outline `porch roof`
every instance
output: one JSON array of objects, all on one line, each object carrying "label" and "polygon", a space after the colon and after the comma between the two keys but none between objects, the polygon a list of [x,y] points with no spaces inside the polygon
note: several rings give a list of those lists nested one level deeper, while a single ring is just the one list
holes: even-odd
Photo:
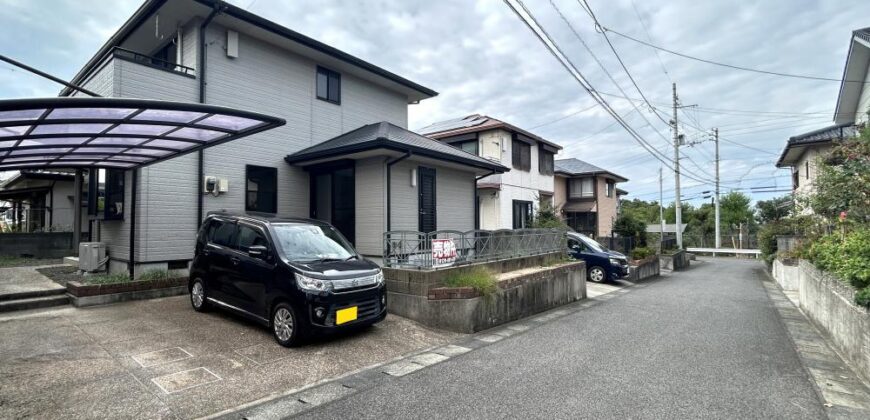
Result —
[{"label": "porch roof", "polygon": [[22,188],[16,189],[0,190],[0,200],[17,200],[30,198],[35,195],[48,193],[50,191],[50,187],[34,187],[32,188]]},{"label": "porch roof", "polygon": [[569,202],[563,206],[563,210],[566,212],[597,212],[597,203],[594,201],[578,201],[574,202]]},{"label": "porch roof", "polygon": [[291,164],[310,164],[329,159],[379,149],[383,149],[441,160],[499,173],[504,173],[510,169],[498,163],[467,152],[458,148],[415,133],[387,122],[381,122],[363,126],[354,130],[287,156],[285,160]]},{"label": "porch roof", "polygon": [[211,105],[135,99],[72,97],[0,100],[0,171],[24,169],[93,167],[115,169],[131,169],[148,165],[283,125],[285,120],[260,114]]}]

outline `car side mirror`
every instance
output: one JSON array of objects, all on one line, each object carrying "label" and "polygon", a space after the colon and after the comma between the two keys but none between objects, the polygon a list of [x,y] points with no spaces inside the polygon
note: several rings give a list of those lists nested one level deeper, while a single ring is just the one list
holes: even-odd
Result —
[{"label": "car side mirror", "polygon": [[268,247],[261,245],[253,245],[248,248],[248,255],[253,258],[265,259],[268,254]]}]

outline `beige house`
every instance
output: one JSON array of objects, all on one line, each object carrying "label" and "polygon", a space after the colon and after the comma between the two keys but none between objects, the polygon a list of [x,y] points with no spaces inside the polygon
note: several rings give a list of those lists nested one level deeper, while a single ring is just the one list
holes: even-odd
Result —
[{"label": "beige house", "polygon": [[834,125],[791,137],[788,141],[776,164],[780,168],[790,168],[792,172],[792,184],[793,192],[796,196],[812,194],[814,190],[814,180],[817,175],[816,160],[827,153],[835,142],[858,135],[858,127],[867,124],[870,107],[870,47],[870,27],[853,31],[845,67],[834,116]]},{"label": "beige house", "polygon": [[574,230],[597,238],[611,235],[613,226],[618,213],[620,196],[628,194],[623,190],[616,189],[616,184],[629,181],[628,179],[614,173],[580,160],[573,159],[555,160],[554,205],[557,213]]}]

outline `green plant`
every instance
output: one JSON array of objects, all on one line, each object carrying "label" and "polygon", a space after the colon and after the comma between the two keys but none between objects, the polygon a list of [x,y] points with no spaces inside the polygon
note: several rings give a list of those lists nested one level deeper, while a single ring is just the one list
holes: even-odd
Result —
[{"label": "green plant", "polygon": [[483,294],[488,294],[494,292],[496,288],[496,281],[492,272],[483,267],[476,267],[466,270],[457,270],[449,275],[445,280],[445,285],[452,287],[471,287]]},{"label": "green plant", "polygon": [[858,138],[836,143],[829,154],[821,157],[815,162],[818,173],[814,181],[815,192],[805,199],[814,212],[832,219],[836,218],[843,212],[847,212],[849,219],[861,224],[866,223],[870,216],[870,127],[865,127]]},{"label": "green plant", "polygon": [[140,275],[139,280],[150,281],[162,280],[170,278],[170,276],[167,270],[149,270]]},{"label": "green plant", "polygon": [[89,276],[83,277],[83,283],[91,285],[106,284],[123,283],[131,281],[130,277],[125,273],[118,273],[116,274],[100,274]]},{"label": "green plant", "polygon": [[866,308],[870,309],[870,286],[859,291],[855,295],[855,303],[859,306],[868,307]]},{"label": "green plant", "polygon": [[542,203],[539,207],[533,220],[532,227],[537,228],[547,228],[566,229],[569,227],[558,216],[552,205],[548,203]]},{"label": "green plant", "polygon": [[648,247],[635,247],[630,253],[632,259],[637,260],[641,260],[651,256],[655,255],[656,253],[655,249]]},{"label": "green plant", "polygon": [[646,223],[627,213],[623,213],[618,216],[613,226],[613,231],[621,236],[634,237],[639,245],[645,246],[647,241],[646,232]]},{"label": "green plant", "polygon": [[865,228],[849,232],[843,237],[839,234],[827,235],[813,242],[806,253],[806,257],[820,269],[831,272],[858,289],[870,286],[870,241],[870,229]]}]

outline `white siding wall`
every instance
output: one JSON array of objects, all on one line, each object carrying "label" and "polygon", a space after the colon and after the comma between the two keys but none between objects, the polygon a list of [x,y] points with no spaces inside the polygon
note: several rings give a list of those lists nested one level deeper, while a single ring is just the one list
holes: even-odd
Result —
[{"label": "white siding wall", "polygon": [[386,158],[376,157],[356,161],[355,170],[355,215],[356,219],[355,230],[356,241],[355,246],[359,252],[365,255],[381,255],[383,248],[383,233],[385,229],[386,206],[385,201],[385,164]]},{"label": "white siding wall", "polygon": [[[799,195],[806,195],[811,194],[815,191],[814,183],[817,173],[816,159],[830,151],[832,147],[828,146],[826,147],[818,147],[808,148],[798,160],[793,170],[798,171],[798,187],[794,192]],[[807,167],[809,170],[809,174],[807,174]]]},{"label": "white siding wall", "polygon": [[499,192],[494,190],[487,189],[485,190],[480,190],[478,194],[480,203],[480,229],[487,230],[496,230],[501,229],[502,223],[502,219],[500,201],[498,196]]},{"label": "white siding wall", "polygon": [[466,231],[474,229],[474,173],[454,169],[408,159],[394,165],[391,170],[391,230],[407,230],[418,231],[419,224],[418,187],[411,185],[412,171],[420,166],[435,168],[436,173],[436,230],[453,230]]},{"label": "white siding wall", "polygon": [[865,83],[860,87],[861,91],[855,117],[855,123],[868,122],[868,117],[867,112],[870,111],[870,66],[869,64],[866,72]]},{"label": "white siding wall", "polygon": [[480,215],[481,219],[480,223],[481,229],[512,229],[512,200],[532,201],[535,209],[539,206],[540,191],[546,191],[552,193],[554,189],[554,175],[540,175],[539,168],[539,146],[535,144],[531,146],[531,171],[523,171],[512,168],[512,136],[510,132],[500,129],[483,132],[479,134],[481,155],[490,158],[496,158],[503,165],[512,170],[500,175],[495,175],[484,178],[478,182],[501,184],[501,189],[494,199],[497,203],[497,209],[493,209],[491,201],[482,205]]}]

